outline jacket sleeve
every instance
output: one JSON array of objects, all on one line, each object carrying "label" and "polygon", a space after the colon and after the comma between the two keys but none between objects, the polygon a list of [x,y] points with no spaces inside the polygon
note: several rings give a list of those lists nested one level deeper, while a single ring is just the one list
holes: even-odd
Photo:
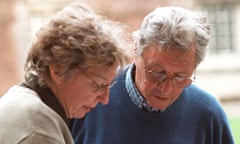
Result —
[{"label": "jacket sleeve", "polygon": [[51,137],[37,133],[32,133],[32,134],[23,138],[19,143],[20,144],[37,144],[35,143],[40,144],[63,144],[65,143],[61,142],[58,140],[52,137]]}]

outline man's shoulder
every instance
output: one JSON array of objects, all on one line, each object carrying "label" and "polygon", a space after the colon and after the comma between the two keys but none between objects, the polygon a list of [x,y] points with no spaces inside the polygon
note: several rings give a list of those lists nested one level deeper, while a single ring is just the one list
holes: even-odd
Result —
[{"label": "man's shoulder", "polygon": [[215,102],[216,98],[214,95],[200,87],[196,85],[193,84],[188,87],[184,89],[184,92],[189,96],[193,96],[195,98],[201,98],[205,99],[214,100]]},{"label": "man's shoulder", "polygon": [[195,85],[191,85],[191,86],[185,89],[186,98],[190,104],[192,108],[198,108],[196,109],[203,111],[201,112],[206,112],[210,114],[218,113],[222,113],[224,111],[222,107],[220,102],[215,96],[201,88]]}]

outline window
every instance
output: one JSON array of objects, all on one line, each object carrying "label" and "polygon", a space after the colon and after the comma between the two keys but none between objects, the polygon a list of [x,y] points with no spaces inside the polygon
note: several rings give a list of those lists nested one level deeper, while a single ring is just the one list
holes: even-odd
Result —
[{"label": "window", "polygon": [[233,31],[234,33],[233,27],[234,21],[233,23],[234,17],[233,13],[234,7],[233,5],[228,5],[224,4],[226,5],[215,5],[207,6],[206,9],[207,12],[211,23],[212,23],[212,37],[210,41],[210,52],[213,53],[224,53],[229,52],[227,53],[232,53],[234,52],[233,37],[234,36]]}]

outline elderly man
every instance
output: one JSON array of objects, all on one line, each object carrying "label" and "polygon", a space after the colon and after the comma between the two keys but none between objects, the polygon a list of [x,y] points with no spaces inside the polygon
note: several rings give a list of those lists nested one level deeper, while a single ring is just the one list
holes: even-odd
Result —
[{"label": "elderly man", "polygon": [[108,105],[104,106],[99,105],[82,119],[72,121],[72,132],[75,143],[92,144],[234,144],[226,115],[221,106],[213,96],[193,84],[196,68],[203,59],[210,36],[210,25],[205,16],[179,7],[159,7],[145,17],[140,29],[134,33],[136,46],[134,63],[126,67],[115,79],[117,83],[111,89],[110,101]]}]

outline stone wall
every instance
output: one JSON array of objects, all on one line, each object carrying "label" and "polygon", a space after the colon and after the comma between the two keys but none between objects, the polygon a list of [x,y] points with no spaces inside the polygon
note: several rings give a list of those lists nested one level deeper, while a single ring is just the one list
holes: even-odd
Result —
[{"label": "stone wall", "polygon": [[172,1],[166,0],[123,0],[119,1],[113,0],[82,0],[82,2],[86,3],[91,6],[94,10],[103,15],[114,20],[116,20],[125,23],[129,25],[131,30],[133,30],[137,29],[140,25],[141,21],[142,21],[144,16],[155,8],[159,6],[172,5],[179,6],[183,6],[187,8],[189,8],[193,7],[193,1],[189,0],[170,0]]},{"label": "stone wall", "polygon": [[13,34],[12,27],[15,17],[14,16],[14,12],[13,8],[15,0],[0,0],[0,19],[1,17],[0,24],[0,33],[1,31],[0,40],[0,96],[12,85],[18,83],[20,79],[19,73],[19,69],[17,61],[18,61],[18,54],[16,50],[16,46],[15,41]]},{"label": "stone wall", "polygon": [[[72,0],[69,0],[5,0],[0,0],[0,15],[1,19],[0,24],[0,32],[1,30],[0,40],[0,97],[11,85],[19,83],[23,78],[23,65],[25,58],[28,44],[30,44],[31,38],[37,28],[45,18],[53,14],[60,9],[69,2]],[[138,28],[144,16],[158,6],[171,5],[184,5],[184,7],[192,7],[192,1],[186,0],[169,1],[167,0],[123,0],[119,1],[113,0],[80,0],[90,5],[94,10],[103,15],[113,20],[116,20],[128,24],[130,27],[130,31],[134,30]],[[27,13],[27,17],[22,16],[21,13]],[[38,22],[40,18],[41,19],[40,23],[35,21],[37,18]],[[13,27],[17,27],[17,31],[15,28],[13,31]]]}]

